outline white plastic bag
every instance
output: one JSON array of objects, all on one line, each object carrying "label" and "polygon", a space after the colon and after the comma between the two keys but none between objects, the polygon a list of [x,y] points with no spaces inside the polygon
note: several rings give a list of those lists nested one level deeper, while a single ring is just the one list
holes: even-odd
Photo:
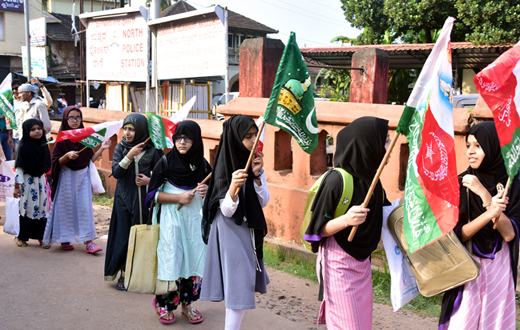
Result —
[{"label": "white plastic bag", "polygon": [[3,229],[4,232],[11,235],[18,236],[20,228],[19,221],[19,198],[7,197],[6,200],[6,204],[5,208],[6,212],[6,220]]},{"label": "white plastic bag", "polygon": [[105,189],[103,187],[102,181],[100,177],[96,167],[92,161],[90,161],[89,168],[89,172],[92,188],[93,195],[94,194],[101,194],[105,193]]},{"label": "white plastic bag", "polygon": [[382,237],[391,275],[391,300],[394,312],[398,310],[418,295],[419,293],[415,277],[392,235],[388,230],[387,221],[390,214],[399,204],[399,200],[395,200],[391,206],[383,206],[383,218]]},{"label": "white plastic bag", "polygon": [[12,161],[2,161],[0,165],[0,201],[6,201],[6,197],[13,197],[15,172],[13,170],[15,160]]}]

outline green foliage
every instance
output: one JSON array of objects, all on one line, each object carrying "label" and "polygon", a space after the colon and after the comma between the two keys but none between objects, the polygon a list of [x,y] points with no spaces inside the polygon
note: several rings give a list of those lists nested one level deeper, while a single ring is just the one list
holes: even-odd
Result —
[{"label": "green foliage", "polygon": [[402,38],[402,42],[413,43],[430,43],[434,42],[447,17],[452,16],[456,18],[451,37],[451,41],[469,41],[475,44],[496,44],[516,42],[520,39],[520,0],[499,0],[495,1],[481,0],[406,0],[341,0],[346,19],[350,22],[353,27],[364,29],[358,37],[359,44],[382,44],[385,31],[389,31],[397,38]]},{"label": "green foliage", "polygon": [[[162,11],[164,10],[174,3],[178,2],[178,0],[157,0],[160,1],[160,11]],[[151,2],[151,0],[147,0],[147,2],[145,3],[150,4]]]},{"label": "green foliage", "polygon": [[358,40],[354,38],[350,38],[345,36],[338,36],[334,38],[330,41],[330,43],[341,42],[342,47],[345,43],[349,43],[352,45],[356,45],[357,41]]},{"label": "green foliage", "polygon": [[107,197],[106,194],[94,194],[92,197],[92,199],[93,203],[97,204],[97,205],[113,207],[114,198],[112,197]]},{"label": "green foliage", "polygon": [[266,266],[283,271],[290,274],[298,276],[302,278],[308,279],[316,283],[318,282],[316,271],[316,262],[314,256],[296,252],[292,249],[286,247],[282,245],[274,244],[264,243],[264,262]]},{"label": "green foliage", "polygon": [[320,90],[318,91],[318,95],[323,98],[330,99],[328,100],[334,101],[349,102],[349,95],[351,80],[351,75],[349,70],[331,69],[321,69],[316,77],[315,84],[317,87],[317,82],[319,78],[323,75],[324,82],[321,86]]},{"label": "green foliage", "polygon": [[401,69],[397,70],[393,69],[389,71],[389,79],[387,99],[389,104],[394,102],[397,104],[403,105],[408,99],[412,91],[414,85],[418,77],[419,71],[412,69]]},{"label": "green foliage", "polygon": [[516,0],[485,1],[481,0],[475,0],[471,1],[463,0],[458,0],[454,2],[459,14],[458,17],[462,22],[470,28],[470,32],[466,34],[466,40],[470,41],[474,44],[498,44],[507,42],[516,43],[520,38],[520,1]]}]

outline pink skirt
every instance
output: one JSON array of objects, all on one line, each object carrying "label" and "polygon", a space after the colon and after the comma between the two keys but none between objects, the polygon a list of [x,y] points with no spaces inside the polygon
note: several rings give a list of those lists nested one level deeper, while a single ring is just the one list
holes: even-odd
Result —
[{"label": "pink skirt", "polygon": [[448,329],[463,330],[467,329],[476,330],[488,330],[495,329],[497,330],[516,329],[516,316],[515,293],[514,285],[512,275],[509,244],[504,242],[501,249],[495,256],[494,260],[476,257],[482,266],[479,276],[474,280],[465,284],[462,296],[462,300],[459,308],[452,316],[450,320]]},{"label": "pink skirt", "polygon": [[[328,330],[336,329],[341,330],[353,329],[366,330],[372,329],[372,320],[373,298],[371,268],[370,259],[359,261],[348,254],[340,247],[333,236],[329,236],[319,248],[317,260],[317,268],[318,278],[323,281],[324,294],[319,314],[318,324],[326,324]],[[322,278],[320,275],[321,270]]]}]

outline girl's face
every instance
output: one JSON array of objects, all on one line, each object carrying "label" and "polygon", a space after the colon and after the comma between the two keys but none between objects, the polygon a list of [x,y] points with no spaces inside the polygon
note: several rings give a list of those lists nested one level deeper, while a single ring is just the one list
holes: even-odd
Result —
[{"label": "girl's face", "polygon": [[180,154],[186,154],[190,149],[193,143],[193,140],[183,134],[179,134],[181,135],[176,135],[173,137],[175,145]]},{"label": "girl's face", "polygon": [[131,143],[134,139],[135,135],[135,129],[131,127],[127,126],[128,127],[124,127],[124,136],[127,142]]},{"label": "girl's face", "polygon": [[256,126],[252,126],[245,136],[244,137],[242,141],[243,144],[250,152],[253,147],[258,132],[258,128]]},{"label": "girl's face", "polygon": [[43,134],[43,131],[41,127],[37,124],[36,124],[31,127],[29,135],[32,139],[36,139],[37,140],[41,138]]},{"label": "girl's face", "polygon": [[467,147],[466,155],[468,158],[469,163],[471,168],[476,169],[478,169],[484,159],[485,155],[485,154],[479,143],[476,139],[475,136],[470,134],[468,136],[466,145]]},{"label": "girl's face", "polygon": [[78,129],[82,122],[82,116],[80,112],[76,110],[73,110],[69,112],[67,120],[68,120],[68,123],[72,130],[73,129]]}]

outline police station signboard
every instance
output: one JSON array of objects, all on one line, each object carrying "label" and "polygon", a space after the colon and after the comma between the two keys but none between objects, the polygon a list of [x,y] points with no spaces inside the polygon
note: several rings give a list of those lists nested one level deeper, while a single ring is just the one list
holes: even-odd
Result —
[{"label": "police station signboard", "polygon": [[181,22],[171,22],[158,24],[157,33],[157,44],[159,45],[157,51],[158,73],[158,78],[163,80],[201,77],[220,76],[226,74],[226,31],[223,22],[215,15],[208,15],[204,17],[202,16],[197,21]]},{"label": "police station signboard", "polygon": [[129,13],[123,16],[102,18],[88,19],[86,36],[87,42],[87,80],[126,81],[142,82],[146,81],[148,71],[147,56],[147,37],[148,27],[143,17],[138,13]]}]

